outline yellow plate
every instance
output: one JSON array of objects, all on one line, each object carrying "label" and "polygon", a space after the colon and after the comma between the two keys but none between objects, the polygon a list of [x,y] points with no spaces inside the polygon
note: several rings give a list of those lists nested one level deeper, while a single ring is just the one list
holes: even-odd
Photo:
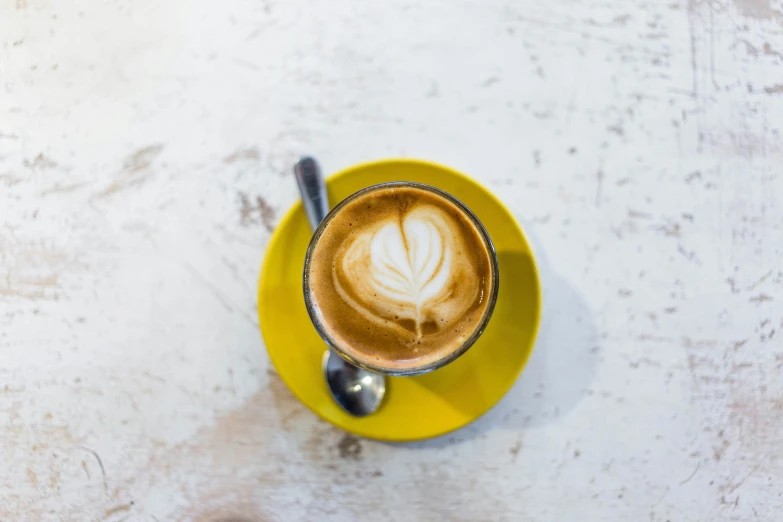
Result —
[{"label": "yellow plate", "polygon": [[410,441],[438,436],[465,426],[489,410],[509,390],[525,365],[534,345],[540,319],[541,291],[537,267],[527,240],[513,216],[488,190],[466,176],[446,167],[424,161],[395,159],[362,164],[337,173],[327,180],[329,199],[333,205],[358,190],[377,183],[392,181],[412,181],[432,185],[447,191],[465,203],[481,220],[493,241],[499,258],[500,284],[498,300],[492,317],[483,335],[462,357],[438,370],[421,376],[388,378],[386,396],[380,409],[373,415],[358,419],[346,413],[330,397],[321,369],[321,358],[326,347],[310,321],[305,307],[302,286],[303,263],[311,234],[301,203],[297,203],[284,217],[271,238],[261,271],[258,300],[259,319],[268,352],[282,379],[299,399],[319,416],[345,430],[364,437],[390,441]]}]

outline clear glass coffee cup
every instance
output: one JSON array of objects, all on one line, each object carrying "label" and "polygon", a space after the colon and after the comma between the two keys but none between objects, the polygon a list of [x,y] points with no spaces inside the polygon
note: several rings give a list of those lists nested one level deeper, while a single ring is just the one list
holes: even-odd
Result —
[{"label": "clear glass coffee cup", "polygon": [[[462,202],[447,192],[432,186],[414,182],[400,181],[372,185],[353,194],[342,201],[331,210],[316,229],[309,244],[306,254],[303,275],[303,286],[306,308],[311,321],[321,337],[333,351],[346,360],[357,366],[377,373],[394,376],[417,375],[433,371],[446,365],[455,360],[469,350],[480,337],[486,328],[492,315],[498,295],[499,283],[499,271],[497,255],[489,234],[476,215]],[[346,207],[359,198],[377,191],[383,191],[397,188],[414,188],[444,199],[458,209],[460,215],[473,225],[481,239],[482,244],[489,261],[489,295],[481,295],[483,309],[482,314],[470,332],[459,345],[443,354],[438,359],[428,361],[420,365],[402,368],[381,365],[370,357],[363,357],[356,351],[338,341],[329,331],[317,309],[311,286],[311,266],[314,252],[330,224]]]}]

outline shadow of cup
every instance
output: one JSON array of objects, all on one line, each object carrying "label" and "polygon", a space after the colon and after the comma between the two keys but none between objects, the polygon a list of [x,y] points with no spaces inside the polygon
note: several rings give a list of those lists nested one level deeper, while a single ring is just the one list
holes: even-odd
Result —
[{"label": "shadow of cup", "polygon": [[505,428],[533,427],[549,423],[573,409],[588,392],[596,371],[599,354],[599,335],[588,306],[580,294],[563,279],[553,278],[545,283],[544,308],[539,340],[523,374],[496,410],[503,415],[496,423]]},{"label": "shadow of cup", "polygon": [[522,374],[508,394],[483,420],[484,429],[495,427],[515,429],[545,425],[568,413],[588,394],[595,375],[599,359],[600,345],[599,333],[587,301],[572,284],[550,270],[548,259],[534,234],[526,227],[528,238],[535,247],[543,292],[543,307],[541,325],[536,346]]},{"label": "shadow of cup", "polygon": [[[526,229],[528,237],[534,245],[543,291],[543,308],[540,328],[536,344],[522,373],[500,402],[480,419],[455,433],[442,438],[406,444],[411,447],[437,447],[475,438],[485,432],[497,429],[517,430],[545,425],[568,413],[589,393],[599,358],[599,334],[586,300],[570,283],[549,270],[547,259],[532,233]],[[506,350],[527,350],[535,318],[524,307],[518,308],[498,305],[489,327],[503,327],[503,338],[516,339],[517,343],[506,343]],[[531,273],[530,258],[519,253],[498,252],[502,268],[500,277],[523,282],[506,290],[516,293],[526,287],[524,279]],[[441,383],[442,389],[436,391],[456,407],[469,395],[475,393],[476,387],[467,381],[460,383]],[[509,360],[509,353],[497,353],[495,371],[500,379],[510,370],[502,363]],[[480,349],[491,351],[497,347],[485,346]],[[428,386],[425,379],[422,384]]]}]

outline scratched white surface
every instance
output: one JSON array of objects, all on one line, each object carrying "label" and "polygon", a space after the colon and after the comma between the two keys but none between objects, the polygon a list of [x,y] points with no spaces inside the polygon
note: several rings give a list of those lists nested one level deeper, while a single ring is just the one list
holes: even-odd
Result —
[{"label": "scratched white surface", "polygon": [[[781,521],[783,503],[783,4],[780,0],[330,1],[88,1],[1,0],[0,19],[0,521],[257,522],[291,520],[622,521]],[[453,435],[421,444],[393,445],[355,439],[318,420],[295,400],[272,370],[258,330],[255,293],[258,270],[272,228],[297,197],[289,167],[301,152],[315,154],[328,172],[380,156],[415,156],[448,163],[482,181],[512,208],[531,236],[542,266],[545,301],[544,327],[531,362],[512,392],[484,419]]]}]

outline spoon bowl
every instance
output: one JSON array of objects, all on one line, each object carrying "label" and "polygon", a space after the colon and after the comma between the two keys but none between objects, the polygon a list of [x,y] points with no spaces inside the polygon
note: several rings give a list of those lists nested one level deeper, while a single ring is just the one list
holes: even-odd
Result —
[{"label": "spoon bowl", "polygon": [[327,384],[334,400],[346,411],[355,416],[364,416],[375,412],[379,407],[385,394],[385,376],[358,367],[344,360],[330,349],[323,354],[322,365]]}]

